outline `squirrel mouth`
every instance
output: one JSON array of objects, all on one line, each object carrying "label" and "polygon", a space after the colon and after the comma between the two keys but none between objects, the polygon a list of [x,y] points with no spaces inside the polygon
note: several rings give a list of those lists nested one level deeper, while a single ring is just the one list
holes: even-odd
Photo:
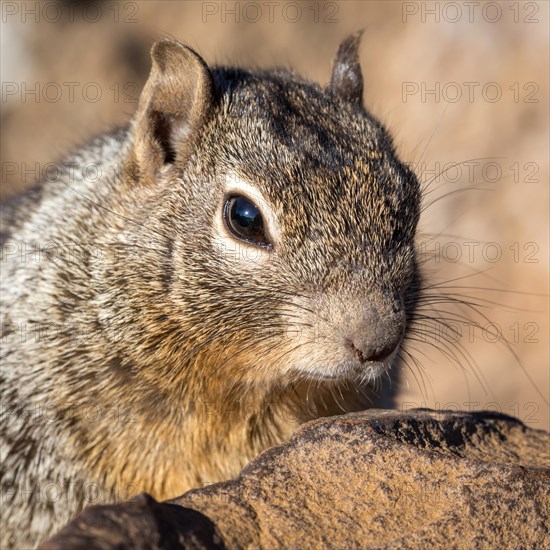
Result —
[{"label": "squirrel mouth", "polygon": [[342,363],[331,368],[327,368],[326,366],[306,369],[305,374],[309,377],[319,381],[338,382],[345,380],[360,380],[366,382],[374,381],[390,369],[394,358],[393,356],[384,361],[375,361],[363,362],[352,360],[343,361]]},{"label": "squirrel mouth", "polygon": [[363,383],[373,382],[389,371],[399,352],[401,342],[401,338],[398,344],[384,350],[378,354],[370,354],[368,359],[363,352],[362,354],[348,339],[345,343],[338,356],[333,356],[326,362],[319,356],[315,357],[314,361],[299,365],[299,370],[309,378],[321,381],[333,382],[352,381]]}]

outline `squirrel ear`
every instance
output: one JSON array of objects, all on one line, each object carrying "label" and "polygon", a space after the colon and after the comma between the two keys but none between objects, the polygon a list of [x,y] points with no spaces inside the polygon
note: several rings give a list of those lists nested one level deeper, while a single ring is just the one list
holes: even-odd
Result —
[{"label": "squirrel ear", "polygon": [[349,102],[360,105],[363,99],[363,80],[362,73],[359,61],[358,49],[363,31],[363,29],[346,38],[340,45],[333,66],[330,88],[335,93],[339,95]]},{"label": "squirrel ear", "polygon": [[153,45],[151,52],[152,66],[150,74],[141,94],[134,124],[135,137],[133,153],[140,177],[149,181],[153,180],[163,166],[185,159],[197,138],[198,131],[208,117],[214,102],[214,87],[212,75],[204,60],[194,51],[181,43],[169,40],[161,40]]}]

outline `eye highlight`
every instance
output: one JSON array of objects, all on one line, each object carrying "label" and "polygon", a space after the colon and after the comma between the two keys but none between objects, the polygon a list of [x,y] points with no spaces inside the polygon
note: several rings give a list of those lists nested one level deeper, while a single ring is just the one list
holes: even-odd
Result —
[{"label": "eye highlight", "polygon": [[248,243],[263,247],[270,247],[271,245],[266,233],[263,217],[258,207],[249,199],[241,195],[232,195],[226,199],[223,210],[223,216],[225,224],[229,231],[237,238]]}]

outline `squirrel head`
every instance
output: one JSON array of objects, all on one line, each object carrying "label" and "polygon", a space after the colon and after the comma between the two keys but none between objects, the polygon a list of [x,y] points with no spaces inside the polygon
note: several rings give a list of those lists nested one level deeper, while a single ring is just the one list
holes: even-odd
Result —
[{"label": "squirrel head", "polygon": [[157,306],[156,342],[170,341],[165,350],[182,371],[196,361],[222,376],[241,381],[288,381],[301,378],[323,380],[372,379],[390,366],[405,331],[408,313],[413,306],[417,276],[414,240],[419,215],[420,189],[415,175],[398,159],[387,131],[363,106],[363,82],[358,54],[360,32],[346,39],[338,50],[329,85],[322,87],[283,69],[264,71],[224,68],[210,69],[200,55],[177,41],[163,40],[152,47],[152,71],[141,96],[130,136],[129,175],[133,196],[146,196],[152,210],[145,224],[164,236],[153,246],[162,259],[147,262],[147,280],[163,280],[153,301]]}]

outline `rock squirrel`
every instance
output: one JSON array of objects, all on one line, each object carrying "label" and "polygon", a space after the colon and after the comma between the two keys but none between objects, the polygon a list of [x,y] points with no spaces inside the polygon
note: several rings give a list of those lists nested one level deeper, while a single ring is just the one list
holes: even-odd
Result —
[{"label": "rock squirrel", "polygon": [[[363,106],[363,80],[358,59],[359,32],[340,44],[329,85],[322,87],[285,70],[210,69],[197,53],[175,40],[161,40],[152,47],[152,68],[131,124],[96,139],[74,152],[56,176],[47,178],[3,210],[1,423],[2,477],[2,548],[36,545],[88,504],[126,499],[143,490],[162,500],[192,488],[234,476],[253,456],[286,438],[300,423],[320,416],[363,409],[386,394],[385,386],[416,303],[420,281],[414,241],[420,209],[420,186],[413,172],[398,159],[387,131]],[[93,163],[95,177],[83,176],[79,167]]]}]

